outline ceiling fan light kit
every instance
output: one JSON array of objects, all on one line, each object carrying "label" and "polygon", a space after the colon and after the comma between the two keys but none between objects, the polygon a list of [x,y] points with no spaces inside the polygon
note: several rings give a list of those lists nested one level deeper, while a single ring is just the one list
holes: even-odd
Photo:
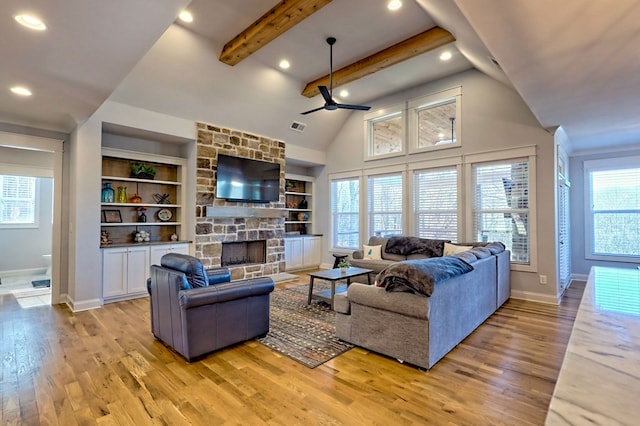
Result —
[{"label": "ceiling fan light kit", "polygon": [[370,110],[370,106],[342,104],[336,102],[332,96],[333,82],[332,78],[333,70],[333,63],[332,56],[333,46],[337,39],[333,37],[328,37],[326,40],[330,47],[330,75],[329,73],[330,80],[329,89],[325,86],[318,86],[320,93],[325,101],[325,105],[301,113],[303,116],[313,112],[319,111],[323,109],[331,111],[339,109],[345,109],[366,111]]}]

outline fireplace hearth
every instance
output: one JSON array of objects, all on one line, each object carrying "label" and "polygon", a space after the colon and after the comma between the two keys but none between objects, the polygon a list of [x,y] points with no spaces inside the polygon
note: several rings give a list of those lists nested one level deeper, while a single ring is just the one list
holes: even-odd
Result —
[{"label": "fireplace hearth", "polygon": [[254,241],[244,241],[222,242],[221,262],[221,266],[225,267],[234,266],[258,264],[264,264],[266,260],[266,240],[256,240]]}]

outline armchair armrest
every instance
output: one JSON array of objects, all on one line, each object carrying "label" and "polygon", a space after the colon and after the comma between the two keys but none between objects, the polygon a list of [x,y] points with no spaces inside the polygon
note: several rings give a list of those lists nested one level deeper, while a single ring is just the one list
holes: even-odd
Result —
[{"label": "armchair armrest", "polygon": [[223,283],[207,287],[182,290],[178,293],[180,304],[182,309],[187,309],[199,306],[228,301],[246,297],[267,294],[274,290],[274,285],[273,279],[268,277],[255,278]]},{"label": "armchair armrest", "polygon": [[230,282],[231,278],[230,270],[227,268],[217,268],[213,269],[209,269],[205,271],[208,279],[209,286],[216,284]]}]

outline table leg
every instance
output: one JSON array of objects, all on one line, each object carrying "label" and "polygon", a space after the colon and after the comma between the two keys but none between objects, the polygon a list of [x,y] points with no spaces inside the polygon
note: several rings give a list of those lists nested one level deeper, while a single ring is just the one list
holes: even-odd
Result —
[{"label": "table leg", "polygon": [[333,310],[334,304],[335,290],[336,280],[331,280],[331,310]]},{"label": "table leg", "polygon": [[314,278],[312,275],[310,278],[309,291],[308,296],[308,300],[307,304],[309,305],[311,303],[313,288],[314,282]]},{"label": "table leg", "polygon": [[371,286],[371,278],[370,273],[367,273],[368,283],[369,286]]}]

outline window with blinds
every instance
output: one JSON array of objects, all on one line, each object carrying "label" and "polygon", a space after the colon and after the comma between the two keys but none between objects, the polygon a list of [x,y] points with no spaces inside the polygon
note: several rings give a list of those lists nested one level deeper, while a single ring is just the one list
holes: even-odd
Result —
[{"label": "window with blinds", "polygon": [[454,241],[458,241],[458,176],[457,167],[452,167],[415,171],[413,176],[414,184],[414,213],[415,235],[424,238],[442,239]]},{"label": "window with blinds", "polygon": [[529,164],[527,160],[515,161],[477,164],[472,166],[472,231],[475,238],[479,241],[501,241],[511,252],[511,262],[528,265],[530,261],[529,204]]},{"label": "window with blinds", "polygon": [[384,237],[394,235],[399,235],[403,233],[402,222],[403,224],[403,178],[401,173],[395,174],[368,176],[368,210],[369,232],[369,236],[379,236]]},{"label": "window with blinds", "polygon": [[359,215],[360,193],[359,189],[360,181],[358,177],[353,178],[332,180],[331,185],[332,236],[333,247],[338,248],[343,248],[358,249],[360,245],[360,220]]},{"label": "window with blinds", "polygon": [[36,224],[36,188],[37,178],[25,176],[0,175],[0,226],[5,227]]},{"label": "window with blinds", "polygon": [[635,157],[637,166],[631,167],[619,164],[624,160],[615,161],[618,165],[612,166],[613,161],[597,162],[586,162],[586,169],[588,173],[589,191],[588,209],[589,215],[589,249],[591,255],[607,257],[607,260],[636,261],[640,254],[640,157]]}]

